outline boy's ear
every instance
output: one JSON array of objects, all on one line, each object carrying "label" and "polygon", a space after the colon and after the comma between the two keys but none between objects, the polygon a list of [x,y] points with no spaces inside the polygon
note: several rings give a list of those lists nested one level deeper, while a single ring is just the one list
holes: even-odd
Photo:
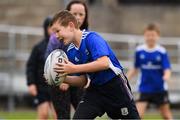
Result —
[{"label": "boy's ear", "polygon": [[71,29],[72,31],[75,27],[73,22],[69,22],[69,26]]}]

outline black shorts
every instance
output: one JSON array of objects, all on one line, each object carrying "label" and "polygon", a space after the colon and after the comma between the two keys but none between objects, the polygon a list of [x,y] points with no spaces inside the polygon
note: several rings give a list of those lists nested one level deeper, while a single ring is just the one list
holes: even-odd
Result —
[{"label": "black shorts", "polygon": [[106,112],[108,116],[113,119],[120,119],[118,118],[125,119],[139,119],[139,115],[135,105],[134,101],[129,93],[130,89],[128,87],[128,91],[127,90],[126,83],[123,82],[124,80],[118,76],[117,76],[107,83],[103,85],[98,86],[90,85],[89,89],[88,87],[83,98],[80,102],[78,107],[75,113],[74,118],[75,119],[94,119],[98,116],[102,116]]},{"label": "black shorts", "polygon": [[36,97],[34,99],[34,104],[38,106],[39,105],[45,102],[50,102],[51,100],[51,99],[50,95],[49,90],[38,89],[38,93]]},{"label": "black shorts", "polygon": [[136,101],[139,102],[145,102],[152,103],[158,106],[160,106],[160,105],[169,103],[169,101],[168,92],[166,91],[162,91],[164,92],[154,93],[140,93],[140,96],[138,100]]}]

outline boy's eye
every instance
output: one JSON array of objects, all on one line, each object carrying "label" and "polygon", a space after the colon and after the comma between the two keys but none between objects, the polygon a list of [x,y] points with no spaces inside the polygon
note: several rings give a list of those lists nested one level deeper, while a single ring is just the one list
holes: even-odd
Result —
[{"label": "boy's eye", "polygon": [[72,14],[76,16],[77,14],[78,13],[74,13]]},{"label": "boy's eye", "polygon": [[78,15],[82,16],[85,15],[81,13]]},{"label": "boy's eye", "polygon": [[57,33],[61,30],[56,30],[56,34]]}]

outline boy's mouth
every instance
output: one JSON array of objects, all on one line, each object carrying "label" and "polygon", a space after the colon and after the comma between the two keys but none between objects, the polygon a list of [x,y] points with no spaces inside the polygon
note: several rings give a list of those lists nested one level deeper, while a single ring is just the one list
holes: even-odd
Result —
[{"label": "boy's mouth", "polygon": [[64,39],[66,38],[62,37],[57,38],[64,43],[65,45],[66,43]]},{"label": "boy's mouth", "polygon": [[57,38],[61,41],[64,41],[64,38],[62,37]]}]

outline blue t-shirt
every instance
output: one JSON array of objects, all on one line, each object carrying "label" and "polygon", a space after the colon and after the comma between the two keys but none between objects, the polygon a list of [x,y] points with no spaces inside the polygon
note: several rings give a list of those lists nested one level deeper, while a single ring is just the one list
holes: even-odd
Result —
[{"label": "blue t-shirt", "polygon": [[139,86],[139,91],[142,93],[155,93],[165,91],[167,90],[167,84],[163,79],[163,74],[164,70],[169,69],[170,69],[170,62],[165,48],[159,45],[156,45],[156,47],[152,49],[150,49],[145,45],[144,44],[137,47],[135,55],[135,62],[134,64],[135,68],[139,68],[140,70],[140,76],[138,84]]},{"label": "blue t-shirt", "polygon": [[[94,61],[101,57],[106,56],[108,56],[112,69],[105,70],[91,73],[87,73],[90,78],[92,84],[101,85],[109,81],[113,78],[115,77],[117,72],[112,70],[122,71],[123,68],[121,66],[118,60],[112,50],[104,39],[99,35],[95,32],[87,31],[83,31],[80,47],[78,49],[72,42],[67,49],[67,54],[68,58],[72,63],[77,64],[83,64]],[[116,69],[113,69],[114,68]]]}]

